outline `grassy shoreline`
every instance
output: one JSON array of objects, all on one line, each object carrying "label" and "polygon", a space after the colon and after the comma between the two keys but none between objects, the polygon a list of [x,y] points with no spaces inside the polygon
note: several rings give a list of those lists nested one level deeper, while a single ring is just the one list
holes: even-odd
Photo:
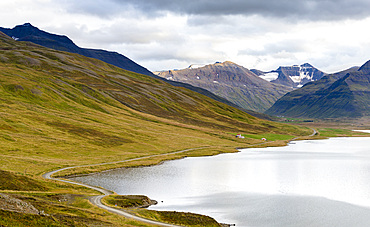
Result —
[{"label": "grassy shoreline", "polygon": [[[310,136],[302,136],[284,140],[277,139],[272,141],[260,142],[253,144],[249,144],[242,147],[237,147],[226,146],[197,148],[191,149],[191,148],[184,152],[178,151],[165,154],[160,154],[154,157],[146,156],[140,157],[143,159],[137,160],[126,160],[118,161],[115,163],[103,163],[87,165],[86,166],[73,168],[53,175],[55,177],[72,177],[92,174],[118,168],[127,168],[151,166],[160,164],[166,161],[175,160],[190,157],[200,157],[211,156],[226,153],[234,153],[239,152],[240,149],[257,148],[287,146],[292,140],[314,140],[327,139],[333,137],[370,137],[370,133],[358,132],[347,129],[341,129],[324,128],[317,130],[317,134]],[[262,135],[255,135],[255,137],[266,137],[263,133]]]},{"label": "grassy shoreline", "polygon": [[[110,223],[114,223],[118,224],[117,220],[127,226],[147,226],[137,221],[125,219],[114,214],[110,214],[102,210],[91,205],[86,199],[90,196],[99,194],[91,189],[86,188],[53,181],[40,179],[40,175],[34,175],[29,173],[25,174],[18,173],[19,176],[24,176],[33,179],[42,186],[47,187],[46,191],[41,192],[36,188],[28,191],[26,187],[22,191],[16,190],[0,190],[0,192],[7,193],[15,196],[31,203],[37,203],[39,209],[45,209],[46,213],[61,212],[53,206],[63,204],[64,209],[68,210],[67,214],[75,216],[77,211],[79,216],[88,211],[94,213],[93,217],[100,213],[104,215],[99,218],[88,219],[88,222],[103,221],[105,224]],[[256,147],[286,146],[290,140],[281,140],[276,141],[269,141],[265,143],[254,141],[254,144],[245,144],[242,146],[238,146],[238,149],[234,146],[222,146],[201,148],[185,152],[168,155],[163,154],[146,160],[126,161],[126,163],[120,163],[125,166],[116,165],[112,164],[101,169],[94,167],[93,172],[102,171],[115,168],[128,167],[136,167],[148,165],[155,165],[167,160],[172,160],[192,156],[204,156],[215,155],[227,152],[236,152],[240,149]],[[353,132],[349,130],[341,131],[334,130],[328,130],[331,131],[330,136],[334,136],[333,132],[340,132],[339,136],[370,136],[369,134],[357,132]],[[63,197],[63,195],[75,195],[70,197],[82,198],[77,201],[58,202],[53,205],[54,201],[49,198],[58,197]],[[87,222],[80,220],[75,220],[72,218],[71,224],[65,224],[63,220],[55,218],[57,221],[54,220],[55,223],[60,223],[60,226],[79,225]],[[48,216],[43,216],[37,215],[40,217],[34,219],[40,219],[34,224],[26,222],[31,226],[52,222]],[[296,139],[323,139],[328,138],[321,135],[322,131],[326,133],[327,129],[322,130],[318,130],[319,134],[311,137],[301,137]],[[140,212],[145,216],[152,216],[149,214],[145,214],[145,209]],[[21,219],[20,215],[15,215],[14,219]],[[0,224],[6,225],[6,223],[11,223],[11,219],[9,222],[0,222]],[[86,214],[82,216],[88,217],[91,216]],[[81,173],[80,170],[74,173]],[[160,221],[160,218],[154,218]],[[7,216],[9,214],[5,212]]]},{"label": "grassy shoreline", "polygon": [[[258,144],[250,145],[244,148],[235,149],[230,152],[238,152],[239,149],[255,148],[283,146],[287,146],[290,141],[297,140],[327,139],[331,137],[347,136],[358,137],[365,136],[369,137],[370,135],[368,133],[356,132],[349,130],[345,130],[329,129],[325,128],[316,132],[310,136],[300,137],[294,138],[287,140],[279,140],[275,141],[265,142]],[[153,211],[149,210],[137,209],[128,211],[145,218],[151,218],[157,221],[166,221],[166,219],[161,218],[160,212]],[[136,164],[125,163],[125,166],[119,167],[112,167],[115,168],[130,168],[147,166],[156,165],[160,163],[149,163],[151,164],[145,163],[147,164],[142,164],[134,163]],[[196,149],[200,152],[197,156],[201,156],[216,155],[222,153],[226,152],[217,152],[214,154],[212,154],[201,152],[201,149]],[[186,213],[178,212],[179,215],[178,218],[181,219],[187,216]],[[95,170],[98,172],[104,171],[108,171],[112,169],[111,167],[107,167],[102,170]],[[177,224],[181,224],[181,221],[175,222],[177,221],[173,220],[167,223]],[[69,173],[65,173],[58,176],[63,178],[63,176],[68,178]],[[183,153],[181,156],[174,159],[189,157],[188,155],[183,156]],[[89,175],[97,172],[93,171],[83,175]],[[162,162],[170,160],[175,160],[171,158],[172,159],[167,159],[160,161]],[[334,132],[340,132],[341,134],[334,135]],[[193,225],[187,225],[190,226],[199,226],[195,224]],[[327,131],[330,131],[331,133],[327,135]],[[325,134],[327,136],[319,135],[321,134]],[[192,216],[193,214],[187,214]],[[207,149],[212,149],[211,147]],[[82,171],[77,171],[78,173]],[[205,225],[198,225],[203,226]]]}]

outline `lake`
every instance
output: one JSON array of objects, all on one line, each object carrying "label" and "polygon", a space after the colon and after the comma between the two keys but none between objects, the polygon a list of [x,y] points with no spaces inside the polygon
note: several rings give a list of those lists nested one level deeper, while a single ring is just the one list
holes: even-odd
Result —
[{"label": "lake", "polygon": [[326,140],[317,140],[295,141],[284,147],[257,148],[245,149],[238,153],[224,154],[210,157],[188,158],[166,162],[158,166],[112,170],[89,176],[72,178],[77,181],[103,187],[114,191],[120,194],[142,194],[158,201],[157,205],[149,209],[183,211],[203,214],[213,217],[219,222],[233,224],[239,226],[370,226],[370,137],[358,138],[333,138]]}]

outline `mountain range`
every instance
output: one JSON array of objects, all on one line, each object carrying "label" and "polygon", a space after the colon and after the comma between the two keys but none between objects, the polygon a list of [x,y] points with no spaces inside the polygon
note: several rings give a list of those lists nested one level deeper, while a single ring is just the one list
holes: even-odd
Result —
[{"label": "mountain range", "polygon": [[213,99],[242,110],[255,116],[267,119],[272,119],[264,115],[256,112],[264,112],[271,115],[298,117],[327,118],[336,117],[357,117],[366,115],[368,103],[368,97],[366,89],[366,83],[360,79],[366,77],[366,64],[360,68],[353,68],[339,73],[328,75],[307,63],[299,66],[282,66],[275,70],[265,72],[258,70],[250,70],[231,62],[218,63],[205,66],[199,65],[193,65],[187,69],[181,70],[173,70],[153,73],[121,54],[102,50],[80,48],[76,45],[68,37],[49,33],[41,30],[28,23],[12,28],[0,28],[5,33],[17,41],[26,41],[57,50],[80,54],[92,58],[98,59],[126,70],[150,76],[155,79],[161,79],[174,86],[186,88],[209,97]]},{"label": "mountain range", "polygon": [[325,76],[319,80],[308,83],[301,88],[288,93],[277,101],[272,107],[268,109],[265,113],[272,115],[276,115],[288,117],[315,118],[343,118],[366,117],[370,116],[370,61],[359,68],[355,67],[349,69],[341,72]]},{"label": "mountain range", "polygon": [[215,94],[222,97],[239,106],[246,109],[250,109],[255,111],[262,112],[271,107],[276,100],[288,92],[292,90],[292,88],[283,85],[272,83],[262,79],[246,68],[243,67],[232,62],[227,61],[222,63],[219,62],[203,66],[195,66],[193,65],[188,68],[180,70],[174,70],[155,72],[155,74],[170,81],[176,81],[190,84],[194,86],[203,88],[210,91]]},{"label": "mountain range", "polygon": [[298,65],[290,66],[280,66],[277,70],[273,70],[268,72],[264,72],[259,70],[254,69],[250,70],[262,78],[273,83],[275,83],[295,88],[301,87],[307,83],[321,79],[326,73],[319,70],[308,63],[306,63],[299,66]]},{"label": "mountain range", "polygon": [[[188,124],[207,127],[240,130],[239,127],[250,130],[262,131],[270,129],[260,124],[260,120],[242,111],[187,89],[173,86],[161,80],[145,75],[121,69],[95,59],[42,47],[28,42],[16,41],[1,33],[0,62],[3,66],[1,75],[2,79],[1,87],[10,94],[29,103],[44,105],[53,108],[73,108],[74,103],[104,113],[109,113],[106,106],[108,105],[122,109],[126,108],[166,119]],[[265,125],[271,124],[263,121]]]},{"label": "mountain range", "polygon": [[[39,29],[29,23],[26,23],[22,25],[18,25],[11,29],[9,28],[0,28],[0,31],[18,41],[27,41],[49,48],[56,50],[79,54],[88,57],[94,58],[124,69],[130,71],[150,76],[155,78],[164,79],[155,75],[147,69],[121,54],[104,50],[80,48],[70,39],[66,36],[53,34]],[[241,108],[224,98],[220,97],[205,89],[193,86],[191,84],[174,81],[165,81],[174,86],[187,88],[188,89],[204,95],[213,99],[234,107]],[[244,110],[244,111],[259,117],[268,118],[268,116],[249,110]]]}]

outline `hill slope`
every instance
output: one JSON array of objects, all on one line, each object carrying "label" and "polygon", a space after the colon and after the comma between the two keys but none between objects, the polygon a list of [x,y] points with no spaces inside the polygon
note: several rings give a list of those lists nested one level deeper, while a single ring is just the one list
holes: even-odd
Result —
[{"label": "hill slope", "polygon": [[[158,77],[148,70],[121,54],[103,50],[81,48],[74,44],[68,37],[49,33],[41,30],[28,23],[16,26],[12,29],[6,28],[0,28],[1,31],[14,39],[18,41],[27,41],[56,50],[67,51],[65,52],[76,53],[85,56],[97,59],[116,66],[126,70],[150,76],[156,78],[163,78]],[[213,99],[235,107],[239,107],[238,106],[227,100],[212,93],[207,90],[184,83],[173,81],[166,81],[174,86],[183,87],[204,95]],[[256,112],[246,112],[259,116]]]},{"label": "hill slope", "polygon": [[[72,164],[78,161],[72,158],[88,154],[93,157],[89,160],[79,160],[83,162],[94,162],[94,158],[103,158],[122,159],[147,152],[162,152],[211,144],[225,144],[234,143],[232,133],[238,132],[253,133],[275,132],[285,134],[302,134],[306,132],[296,127],[283,125],[258,119],[242,111],[186,89],[172,86],[160,80],[144,75],[123,70],[98,60],[74,54],[52,50],[27,42],[16,42],[1,33],[0,40],[0,103],[2,107],[0,130],[0,146],[3,155],[21,156],[17,162],[31,154],[37,160],[48,160],[32,170],[44,169],[51,165],[66,163]],[[2,167],[10,165],[6,158],[0,161]],[[98,153],[103,156],[95,157]]]},{"label": "hill slope", "polygon": [[217,63],[195,68],[191,67],[181,70],[174,70],[159,72],[155,73],[159,76],[165,78],[170,81],[178,81],[206,89],[217,95],[222,97],[245,109],[249,109],[260,112],[267,110],[277,99],[292,89],[285,86],[273,84],[260,78],[247,69],[232,62],[225,62],[223,63]]},{"label": "hill slope", "polygon": [[281,115],[291,117],[325,118],[356,117],[369,116],[370,110],[370,71],[368,70],[370,63],[368,62],[360,68],[353,68],[339,73],[328,75],[317,81],[309,83],[301,88],[287,94],[277,101],[266,113],[274,115]]}]

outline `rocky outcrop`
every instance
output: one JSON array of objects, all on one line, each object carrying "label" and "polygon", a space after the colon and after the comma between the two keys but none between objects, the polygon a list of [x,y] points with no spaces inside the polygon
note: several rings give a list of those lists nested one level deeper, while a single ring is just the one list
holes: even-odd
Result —
[{"label": "rocky outcrop", "polygon": [[14,212],[32,214],[39,214],[43,213],[38,210],[31,204],[23,201],[19,199],[15,198],[10,195],[2,193],[0,193],[0,209]]}]

